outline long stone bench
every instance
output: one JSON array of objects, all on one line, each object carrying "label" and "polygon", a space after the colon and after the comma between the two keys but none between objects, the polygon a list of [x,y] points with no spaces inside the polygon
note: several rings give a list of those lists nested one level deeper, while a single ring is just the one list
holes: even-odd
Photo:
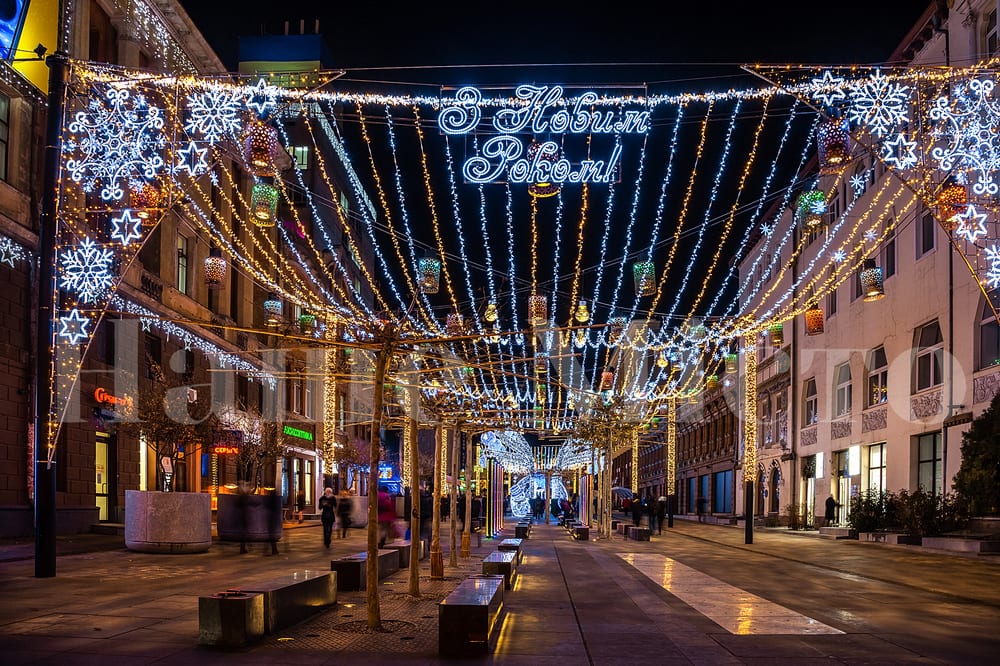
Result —
[{"label": "long stone bench", "polygon": [[199,644],[224,647],[238,647],[246,645],[264,636],[301,621],[327,606],[336,603],[338,574],[334,572],[304,570],[262,581],[250,583],[239,589],[232,589],[209,596],[199,597]]},{"label": "long stone bench", "polygon": [[[367,550],[347,557],[331,560],[331,570],[337,572],[337,585],[339,591],[358,591],[367,589]],[[377,555],[378,579],[380,580],[399,570],[399,553],[395,550],[379,549]]]},{"label": "long stone bench", "polygon": [[515,551],[494,551],[486,556],[482,561],[482,571],[483,575],[502,575],[504,578],[504,585],[507,590],[512,589],[518,574],[518,553]]},{"label": "long stone bench", "polygon": [[631,525],[627,527],[625,538],[638,541],[650,541],[650,529],[646,527]]},{"label": "long stone bench", "polygon": [[504,576],[474,576],[465,579],[439,604],[438,633],[439,654],[443,656],[472,656],[492,653],[495,647],[504,610],[503,598],[504,592]]}]

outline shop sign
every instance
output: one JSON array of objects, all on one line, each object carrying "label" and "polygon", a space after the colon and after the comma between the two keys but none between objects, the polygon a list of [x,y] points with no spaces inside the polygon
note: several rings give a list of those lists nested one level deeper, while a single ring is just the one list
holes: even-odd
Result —
[{"label": "shop sign", "polygon": [[232,444],[215,444],[212,448],[212,453],[219,455],[235,455],[239,453],[239,446]]},{"label": "shop sign", "polygon": [[127,411],[131,411],[134,405],[132,396],[115,396],[102,387],[97,387],[94,392],[94,397],[97,402]]},{"label": "shop sign", "polygon": [[313,441],[314,438],[311,432],[293,427],[288,425],[283,425],[283,433],[288,436],[309,441]]}]

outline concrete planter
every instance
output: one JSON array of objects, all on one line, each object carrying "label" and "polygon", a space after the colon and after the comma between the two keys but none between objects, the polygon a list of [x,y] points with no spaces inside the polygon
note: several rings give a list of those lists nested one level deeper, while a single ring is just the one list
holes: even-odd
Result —
[{"label": "concrete planter", "polygon": [[212,544],[211,497],[206,493],[146,491],[125,490],[125,544],[127,549],[140,552],[159,553],[197,553],[207,551]]},{"label": "concrete planter", "polygon": [[857,535],[860,542],[873,542],[900,545],[921,545],[922,537],[900,533],[882,532],[862,532]]},{"label": "concrete planter", "polygon": [[1000,552],[1000,540],[980,538],[966,538],[950,536],[941,536],[937,537],[923,537],[922,546],[928,548],[960,552],[985,553],[995,553]]},{"label": "concrete planter", "polygon": [[282,497],[278,495],[256,495],[220,494],[217,499],[216,523],[218,535],[221,541],[248,542],[264,542],[280,540],[283,528],[282,513]]}]

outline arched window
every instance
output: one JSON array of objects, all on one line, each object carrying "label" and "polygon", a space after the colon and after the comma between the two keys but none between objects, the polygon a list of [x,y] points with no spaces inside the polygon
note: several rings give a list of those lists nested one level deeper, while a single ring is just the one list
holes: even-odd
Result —
[{"label": "arched window", "polygon": [[[995,366],[1000,365],[1000,325],[997,321],[990,303],[985,297],[981,297],[978,324],[978,345],[976,361],[976,370],[980,370]],[[990,294],[990,298],[996,306],[1000,290],[992,290]]]},{"label": "arched window", "polygon": [[943,381],[943,340],[938,322],[934,321],[916,329],[914,344],[915,351],[914,362],[914,391],[917,392],[941,385]]}]

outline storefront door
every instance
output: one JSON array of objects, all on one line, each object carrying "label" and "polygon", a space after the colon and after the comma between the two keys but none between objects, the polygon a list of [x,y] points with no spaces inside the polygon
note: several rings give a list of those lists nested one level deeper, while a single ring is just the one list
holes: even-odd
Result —
[{"label": "storefront door", "polygon": [[115,505],[116,491],[114,480],[115,475],[113,471],[116,464],[114,453],[115,439],[113,435],[107,432],[97,431],[95,446],[95,498],[99,513],[99,521],[111,521],[116,519]]}]

